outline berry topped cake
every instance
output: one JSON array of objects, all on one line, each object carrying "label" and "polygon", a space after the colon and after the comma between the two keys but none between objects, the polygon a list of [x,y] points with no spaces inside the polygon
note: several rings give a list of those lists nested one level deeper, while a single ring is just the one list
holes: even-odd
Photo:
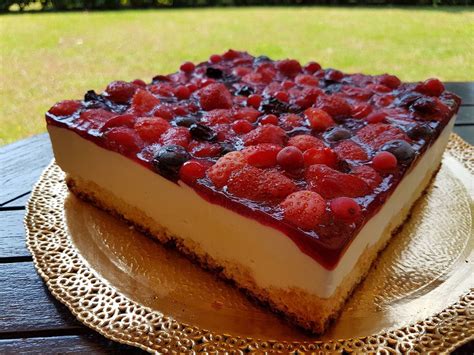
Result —
[{"label": "berry topped cake", "polygon": [[403,83],[394,75],[347,74],[334,69],[324,69],[315,61],[302,66],[296,59],[272,60],[265,56],[255,57],[247,53],[230,50],[197,65],[186,61],[175,74],[155,76],[149,84],[141,80],[111,82],[101,94],[88,90],[83,100],[68,100],[57,103],[45,114],[57,164],[64,170],[69,189],[78,196],[126,220],[161,242],[172,244],[203,266],[215,270],[254,297],[311,332],[321,333],[338,314],[355,287],[364,278],[377,255],[408,216],[414,203],[423,192],[438,169],[460,102],[458,97],[446,91],[439,80],[431,79],[418,83]]}]

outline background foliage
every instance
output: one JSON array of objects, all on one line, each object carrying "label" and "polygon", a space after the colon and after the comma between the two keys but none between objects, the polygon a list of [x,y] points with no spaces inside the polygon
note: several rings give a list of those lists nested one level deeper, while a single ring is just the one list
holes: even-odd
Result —
[{"label": "background foliage", "polygon": [[246,6],[307,5],[350,5],[354,6],[358,5],[369,6],[391,5],[414,6],[424,6],[429,5],[434,6],[443,5],[474,5],[474,0],[0,0],[0,11],[6,12],[10,9],[23,11],[26,8],[41,10],[92,10],[96,9],[101,10],[127,8],[145,8],[172,7],[176,8],[183,7],[233,6]]}]

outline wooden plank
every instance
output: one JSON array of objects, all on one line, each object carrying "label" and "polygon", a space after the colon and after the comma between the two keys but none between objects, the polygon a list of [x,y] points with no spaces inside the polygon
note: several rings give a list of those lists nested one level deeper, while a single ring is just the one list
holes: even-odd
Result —
[{"label": "wooden plank", "polygon": [[52,297],[34,267],[32,262],[15,262],[17,263],[0,264],[0,338],[11,337],[12,333],[20,332],[24,338],[28,332],[58,330],[73,332],[93,332],[89,328],[85,328],[68,310],[67,308]]},{"label": "wooden plank", "polygon": [[38,178],[40,174],[51,160],[53,156],[49,139],[46,133],[31,138],[19,141],[1,148],[0,151],[0,205],[30,191],[34,183]]},{"label": "wooden plank", "polygon": [[454,128],[454,132],[458,134],[460,136],[467,142],[472,145],[474,145],[474,125],[469,125],[471,126],[455,126]]},{"label": "wooden plank", "polygon": [[474,82],[445,82],[445,88],[449,91],[453,92],[462,98],[463,102],[462,101],[462,105],[474,105]]},{"label": "wooden plank", "polygon": [[5,262],[9,260],[2,260],[2,258],[8,258],[13,261],[18,259],[23,260],[31,260],[30,254],[25,245],[25,233],[23,224],[24,210],[18,210],[16,211],[0,211],[0,262]]},{"label": "wooden plank", "polygon": [[119,353],[136,354],[146,354],[140,349],[114,342],[96,333],[90,334],[67,336],[40,337],[30,338],[0,340],[0,353],[31,354],[37,354],[46,352],[54,348],[54,353],[72,353],[115,354]]},{"label": "wooden plank", "polygon": [[461,106],[457,116],[455,124],[457,125],[462,124],[466,125],[467,124],[474,124],[474,106]]}]

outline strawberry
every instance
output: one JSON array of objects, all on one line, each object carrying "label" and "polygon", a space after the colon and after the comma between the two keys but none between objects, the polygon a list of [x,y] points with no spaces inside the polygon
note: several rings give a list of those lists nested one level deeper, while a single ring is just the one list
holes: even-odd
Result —
[{"label": "strawberry", "polygon": [[283,215],[285,220],[304,230],[312,230],[319,224],[322,222],[325,216],[326,202],[318,193],[312,191],[302,190],[293,193],[286,197],[286,198],[280,205],[283,211]]},{"label": "strawberry", "polygon": [[58,103],[53,106],[48,112],[53,115],[58,116],[67,116],[71,115],[77,111],[81,106],[81,105],[80,101],[70,100],[66,100]]},{"label": "strawberry", "polygon": [[415,90],[426,95],[439,97],[443,92],[444,92],[445,88],[442,82],[439,80],[435,78],[431,78],[421,83],[417,84]]},{"label": "strawberry", "polygon": [[359,177],[366,182],[371,189],[375,189],[378,185],[379,186],[382,181],[381,177],[374,169],[369,166],[363,165],[355,167],[350,171],[354,174]]},{"label": "strawberry", "polygon": [[220,145],[207,142],[203,142],[193,141],[189,144],[188,149],[194,156],[199,157],[213,157],[219,155],[221,149]]},{"label": "strawberry", "polygon": [[133,129],[126,127],[113,127],[104,134],[104,138],[106,147],[122,154],[130,155],[135,154],[139,152],[143,144]]},{"label": "strawberry", "polygon": [[131,107],[135,113],[142,115],[147,113],[153,110],[155,106],[156,106],[160,103],[159,99],[149,92],[143,89],[138,89],[133,96],[132,100]]},{"label": "strawberry", "polygon": [[294,146],[296,147],[303,152],[309,149],[314,148],[325,148],[323,141],[311,135],[298,135],[291,137],[288,141],[288,145],[290,146]]},{"label": "strawberry", "polygon": [[215,109],[227,109],[232,107],[232,96],[227,88],[224,84],[218,83],[213,83],[206,86],[199,91],[199,101],[201,106],[203,110],[208,111]]},{"label": "strawberry", "polygon": [[158,117],[140,117],[135,124],[135,129],[138,134],[142,140],[148,143],[153,143],[158,142],[162,134],[166,132],[170,128],[170,124],[165,119]]},{"label": "strawberry", "polygon": [[187,148],[191,139],[191,135],[188,129],[184,127],[173,127],[168,129],[165,133],[161,135],[159,142],[164,145],[178,145]]},{"label": "strawberry", "polygon": [[232,128],[235,133],[240,134],[244,134],[250,132],[254,128],[252,124],[249,121],[245,120],[237,120],[232,123]]},{"label": "strawberry", "polygon": [[393,75],[385,74],[378,76],[378,81],[379,83],[388,87],[391,89],[395,89],[402,84],[399,78]]},{"label": "strawberry", "polygon": [[164,119],[169,121],[172,120],[175,115],[172,108],[166,104],[159,104],[155,109],[153,115],[156,117],[160,117]]},{"label": "strawberry", "polygon": [[256,167],[263,168],[267,168],[272,167],[276,165],[276,159],[277,155],[282,148],[281,146],[274,144],[266,143],[250,146],[242,150],[242,152],[245,156],[248,164]]},{"label": "strawberry", "polygon": [[234,171],[231,175],[228,181],[227,188],[228,192],[236,196],[257,201],[265,201],[285,198],[288,195],[296,190],[296,186],[292,180],[275,170],[266,170],[257,168],[250,165],[246,165],[242,169]]},{"label": "strawberry", "polygon": [[243,136],[243,141],[246,146],[259,144],[262,143],[271,143],[280,145],[284,145],[286,141],[287,137],[285,131],[281,128],[271,124],[260,126],[248,133]]},{"label": "strawberry", "polygon": [[119,115],[115,116],[110,119],[102,126],[100,130],[103,132],[112,127],[126,126],[132,128],[134,125],[136,118],[134,115],[128,114],[122,114],[124,115]]},{"label": "strawberry", "polygon": [[403,131],[398,128],[388,124],[380,123],[374,123],[366,126],[357,132],[357,136],[360,141],[366,144],[375,149],[379,148],[384,144],[392,140],[404,140],[409,141],[409,139]]},{"label": "strawberry", "polygon": [[371,190],[364,180],[354,175],[342,173],[336,170],[332,169],[325,165],[318,164],[309,166],[305,175],[306,180],[311,190],[317,192],[325,198],[329,199],[341,196],[356,197],[367,195]]},{"label": "strawberry", "polygon": [[300,74],[295,77],[295,81],[298,85],[307,86],[318,86],[319,82],[319,80],[314,77],[315,76],[304,74]]},{"label": "strawberry", "polygon": [[109,99],[117,103],[123,104],[128,103],[135,93],[138,88],[140,87],[135,84],[123,81],[112,81],[107,87],[105,91]]},{"label": "strawberry", "polygon": [[367,160],[368,158],[367,154],[364,149],[352,140],[344,140],[335,147],[334,150],[337,154],[340,159],[345,160]]},{"label": "strawberry", "polygon": [[306,166],[317,164],[322,164],[326,165],[330,167],[335,167],[338,161],[338,157],[336,153],[332,149],[328,147],[324,147],[320,148],[311,148],[307,150],[303,153],[303,159]]},{"label": "strawberry", "polygon": [[233,115],[231,110],[225,109],[216,109],[204,113],[203,122],[210,124],[210,125],[214,125],[226,123],[231,123],[233,118],[232,117]]},{"label": "strawberry", "polygon": [[85,131],[90,130],[99,129],[110,119],[114,116],[114,113],[103,109],[91,109],[82,112],[79,117],[74,123],[73,128],[77,128],[80,130]]},{"label": "strawberry", "polygon": [[216,187],[221,188],[226,185],[229,178],[232,173],[233,172],[240,169],[244,167],[246,163],[246,159],[243,153],[239,151],[234,151],[229,153],[228,153],[217,160],[217,161],[207,172],[208,176],[212,182]]},{"label": "strawberry", "polygon": [[321,89],[313,87],[305,87],[304,89],[299,92],[296,96],[294,100],[294,103],[303,109],[305,109],[313,105],[316,101],[319,95],[320,95],[324,92]]},{"label": "strawberry", "polygon": [[245,119],[252,123],[256,121],[257,119],[261,114],[261,112],[251,107],[246,107],[242,108],[236,109],[233,115],[234,119],[237,120],[241,119]]},{"label": "strawberry", "polygon": [[317,97],[316,103],[316,107],[325,111],[334,118],[341,117],[347,117],[351,115],[352,109],[351,105],[347,102],[345,98],[337,94],[329,95],[321,95]]},{"label": "strawberry", "polygon": [[281,123],[281,127],[286,130],[291,130],[298,127],[304,126],[304,119],[300,116],[296,114],[290,114],[292,113],[288,114],[284,114],[280,116]]},{"label": "strawberry", "polygon": [[302,71],[302,68],[300,64],[297,60],[287,59],[286,59],[278,62],[277,62],[276,66],[279,71],[284,75],[289,77],[293,77],[295,76]]}]

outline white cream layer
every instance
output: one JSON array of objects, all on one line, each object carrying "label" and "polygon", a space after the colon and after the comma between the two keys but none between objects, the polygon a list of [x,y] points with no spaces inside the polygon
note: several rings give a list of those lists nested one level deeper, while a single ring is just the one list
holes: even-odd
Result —
[{"label": "white cream layer", "polygon": [[200,244],[204,251],[217,261],[221,260],[237,262],[250,269],[256,282],[261,287],[271,286],[281,288],[296,287],[322,298],[330,297],[344,278],[353,268],[364,250],[377,242],[385,228],[403,207],[414,203],[414,192],[427,174],[431,174],[438,166],[454,123],[454,117],[435,143],[424,155],[409,174],[403,180],[382,208],[361,230],[344,254],[334,270],[327,270],[316,261],[301,251],[291,239],[278,230],[264,225],[253,219],[242,216],[219,205],[209,203],[183,183],[175,184],[120,154],[104,149],[69,130],[49,125],[48,129],[52,142],[56,161],[63,170],[71,175],[94,182],[131,205],[137,208],[166,228],[173,234],[184,239],[190,239]]}]

